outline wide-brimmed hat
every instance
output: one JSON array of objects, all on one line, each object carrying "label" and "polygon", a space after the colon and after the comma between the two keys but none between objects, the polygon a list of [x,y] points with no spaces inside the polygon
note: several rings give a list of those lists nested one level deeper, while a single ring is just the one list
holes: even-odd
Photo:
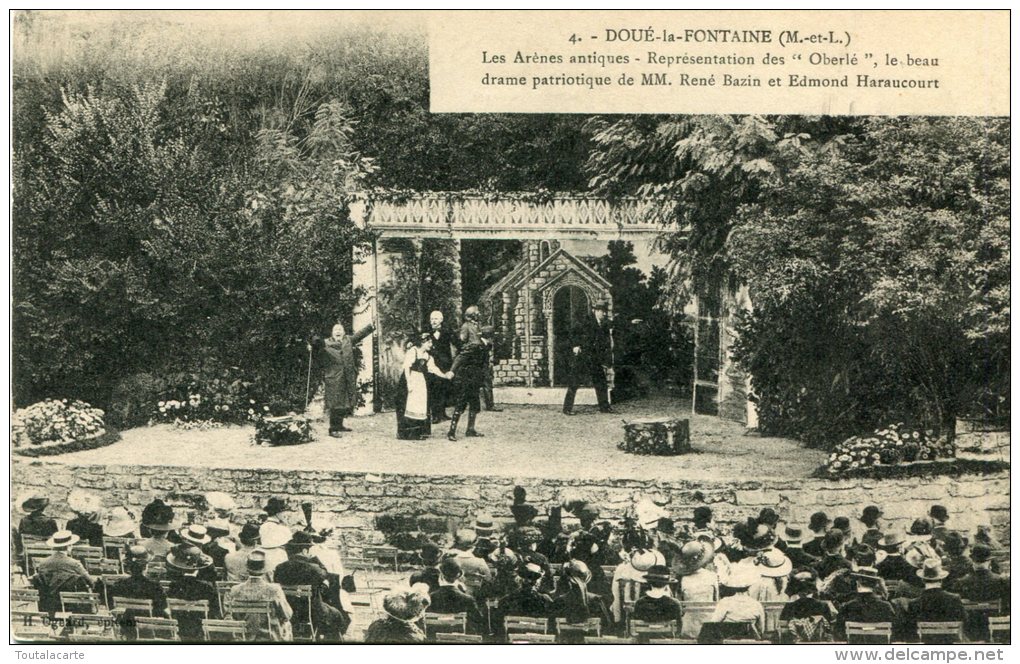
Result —
[{"label": "wide-brimmed hat", "polygon": [[819,511],[811,515],[809,522],[809,530],[816,533],[828,529],[832,522],[824,512]]},{"label": "wide-brimmed hat", "polygon": [[680,551],[677,562],[678,569],[678,573],[682,575],[687,575],[692,574],[706,565],[714,559],[715,552],[712,546],[708,542],[696,540],[684,544]]},{"label": "wide-brimmed hat", "polygon": [[882,516],[882,511],[878,506],[870,505],[865,507],[859,519],[862,522],[868,525],[873,524],[876,520]]},{"label": "wide-brimmed hat", "polygon": [[756,566],[744,565],[735,565],[730,573],[723,583],[727,587],[739,590],[740,589],[748,588],[758,582],[761,578],[761,574]]},{"label": "wide-brimmed hat", "polygon": [[289,528],[281,524],[266,522],[260,528],[261,548],[267,549],[283,547],[291,540],[292,534]]},{"label": "wide-brimmed hat", "polygon": [[224,537],[230,534],[231,528],[231,523],[225,518],[219,517],[208,521],[205,524],[208,534],[214,539]]},{"label": "wide-brimmed hat", "polygon": [[991,548],[984,544],[978,543],[972,546],[970,553],[971,560],[975,563],[983,563],[989,561],[992,556],[992,552]]},{"label": "wide-brimmed hat", "polygon": [[135,544],[126,548],[124,563],[130,565],[145,565],[152,557],[148,549],[143,546]]},{"label": "wide-brimmed hat", "polygon": [[236,503],[230,495],[224,492],[218,491],[205,493],[204,498],[209,509],[217,510],[230,511],[236,509]]},{"label": "wide-brimmed hat", "polygon": [[494,523],[492,517],[487,514],[480,514],[476,517],[473,529],[479,537],[487,537],[494,532]]},{"label": "wide-brimmed hat", "polygon": [[142,525],[152,531],[167,532],[175,529],[174,520],[174,510],[163,502],[161,499],[156,499],[145,507],[142,512]]},{"label": "wide-brimmed hat", "polygon": [[916,573],[918,577],[927,582],[939,581],[948,577],[948,571],[943,569],[941,560],[937,558],[926,558],[923,563]]},{"label": "wide-brimmed hat", "polygon": [[532,526],[522,526],[513,531],[512,538],[515,544],[526,546],[535,543],[541,542],[543,538],[542,532],[539,528]]},{"label": "wide-brimmed hat", "polygon": [[467,528],[463,528],[456,531],[454,535],[455,547],[462,548],[473,546],[478,537],[477,534],[474,530]]},{"label": "wide-brimmed hat", "polygon": [[876,568],[870,567],[861,567],[855,570],[850,574],[855,583],[857,593],[873,593],[880,585],[882,580]]},{"label": "wide-brimmed hat", "polygon": [[755,525],[753,529],[749,529],[740,533],[738,538],[744,550],[748,552],[752,552],[762,551],[770,548],[776,544],[778,537],[773,529],[764,523],[760,523]]},{"label": "wide-brimmed hat", "polygon": [[670,583],[673,579],[670,569],[664,565],[655,565],[648,570],[645,575],[647,583],[655,585],[660,584],[664,586]]},{"label": "wide-brimmed hat", "polygon": [[314,543],[313,539],[309,533],[302,530],[293,533],[289,541],[285,544],[285,548],[290,551],[298,551],[310,548]]},{"label": "wide-brimmed hat", "polygon": [[257,523],[250,521],[245,523],[240,532],[238,538],[242,544],[250,545],[260,542],[260,529]]},{"label": "wide-brimmed hat", "polygon": [[757,520],[760,523],[766,524],[774,528],[779,523],[779,515],[775,510],[769,507],[761,509]]},{"label": "wide-brimmed hat", "polygon": [[665,560],[663,554],[654,549],[636,549],[631,553],[630,560],[631,567],[640,572],[646,572],[654,566],[660,564],[664,564]]},{"label": "wide-brimmed hat", "polygon": [[68,530],[60,530],[55,533],[46,541],[46,545],[51,548],[58,549],[66,548],[72,546],[80,541],[80,537]]},{"label": "wide-brimmed hat", "polygon": [[260,576],[266,572],[266,552],[260,549],[257,549],[250,552],[246,560],[246,571],[251,576]]},{"label": "wide-brimmed hat", "polygon": [[937,504],[930,506],[929,515],[932,518],[942,522],[949,520],[949,513],[945,506]]},{"label": "wide-brimmed hat", "polygon": [[783,539],[789,545],[800,545],[803,541],[804,538],[803,529],[788,525],[784,528]]},{"label": "wide-brimmed hat", "polygon": [[531,580],[539,580],[544,574],[542,567],[538,564],[534,562],[526,562],[518,567],[518,574],[521,578]]},{"label": "wide-brimmed hat", "polygon": [[212,539],[206,527],[198,524],[190,524],[180,529],[178,533],[182,541],[191,543],[199,546],[209,543]]},{"label": "wide-brimmed hat", "polygon": [[404,623],[414,623],[421,619],[430,604],[429,598],[413,591],[400,591],[388,594],[383,601],[383,609],[391,617]]},{"label": "wide-brimmed hat", "polygon": [[98,519],[99,514],[102,509],[102,500],[96,495],[81,489],[75,488],[69,494],[67,498],[67,503],[70,509],[76,513],[88,516],[94,520]]},{"label": "wide-brimmed hat", "polygon": [[117,506],[108,512],[103,528],[104,534],[111,537],[125,537],[137,532],[138,526],[134,513],[122,506]]},{"label": "wide-brimmed hat", "polygon": [[200,548],[192,544],[187,543],[183,543],[174,547],[168,554],[166,560],[167,564],[181,570],[190,571],[199,570],[212,565],[213,561],[211,557],[203,553]]},{"label": "wide-brimmed hat", "polygon": [[906,539],[902,533],[895,532],[891,532],[885,534],[878,544],[878,548],[888,553],[896,553],[906,541]]},{"label": "wide-brimmed hat", "polygon": [[48,497],[38,493],[34,493],[22,499],[20,506],[23,511],[29,513],[45,509],[49,505],[50,501]]},{"label": "wide-brimmed hat", "polygon": [[284,499],[274,496],[269,498],[263,507],[262,510],[271,516],[288,510],[288,504]]},{"label": "wide-brimmed hat", "polygon": [[760,554],[755,558],[755,563],[761,576],[771,578],[779,578],[786,577],[792,570],[792,563],[787,556],[777,549],[771,549]]}]

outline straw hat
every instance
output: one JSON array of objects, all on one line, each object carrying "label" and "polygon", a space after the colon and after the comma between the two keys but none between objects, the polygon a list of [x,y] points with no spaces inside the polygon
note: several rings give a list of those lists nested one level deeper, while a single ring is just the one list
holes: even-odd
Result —
[{"label": "straw hat", "polygon": [[213,561],[211,557],[203,553],[198,547],[191,544],[181,544],[174,547],[167,556],[166,560],[167,564],[184,571],[193,571],[205,568],[211,565]]},{"label": "straw hat", "polygon": [[211,539],[205,526],[195,524],[191,524],[179,530],[178,533],[183,541],[191,543],[199,546],[209,543]]},{"label": "straw hat", "polygon": [[695,540],[684,544],[679,554],[678,563],[679,567],[678,572],[681,576],[692,574],[706,565],[714,559],[715,552],[712,546],[707,542]]},{"label": "straw hat", "polygon": [[138,528],[138,524],[134,514],[129,510],[122,506],[116,506],[107,515],[103,528],[104,534],[113,537],[126,537],[137,532]]},{"label": "straw hat", "polygon": [[100,498],[94,494],[75,487],[69,494],[67,498],[67,503],[71,510],[79,514],[89,516],[93,521],[98,519],[99,514],[102,509],[102,502]]},{"label": "straw hat", "polygon": [[924,561],[921,567],[916,573],[919,578],[926,582],[932,582],[944,580],[948,575],[948,571],[943,569],[941,560],[937,558],[929,558]]},{"label": "straw hat", "polygon": [[62,530],[55,533],[46,541],[46,545],[51,548],[58,549],[64,549],[72,546],[80,541],[80,537],[68,530]]},{"label": "straw hat", "polygon": [[292,534],[290,529],[283,525],[271,522],[265,522],[260,528],[261,547],[265,549],[284,547],[291,539]]},{"label": "straw hat", "polygon": [[786,577],[792,570],[792,563],[787,556],[777,549],[771,549],[758,555],[755,562],[761,576],[771,578],[779,578]]},{"label": "straw hat", "polygon": [[216,510],[231,511],[236,509],[236,503],[230,495],[224,492],[216,491],[205,493],[205,499],[207,506],[211,509]]}]

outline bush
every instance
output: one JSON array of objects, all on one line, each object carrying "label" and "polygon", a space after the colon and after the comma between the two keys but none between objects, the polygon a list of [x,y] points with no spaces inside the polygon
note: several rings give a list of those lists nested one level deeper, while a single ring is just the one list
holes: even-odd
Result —
[{"label": "bush", "polygon": [[870,436],[854,436],[836,446],[830,456],[826,469],[829,476],[840,476],[857,470],[880,465],[894,465],[919,461],[931,461],[941,458],[955,458],[955,448],[951,442],[936,439],[931,430],[927,431],[897,423],[876,431]]},{"label": "bush", "polygon": [[14,439],[15,447],[26,443],[33,446],[55,443],[66,443],[99,436],[105,433],[104,412],[81,401],[74,401],[50,399],[16,411],[12,419],[12,427],[16,433]]},{"label": "bush", "polygon": [[301,444],[311,440],[311,426],[310,421],[307,417],[293,413],[282,416],[274,417],[256,417],[255,422],[255,432],[252,438],[252,444],[275,446]]},{"label": "bush", "polygon": [[107,410],[107,422],[121,430],[146,425],[152,420],[155,406],[166,389],[166,381],[150,372],[131,375],[117,382],[110,398],[110,404]]},{"label": "bush", "polygon": [[269,414],[270,406],[262,404],[256,393],[254,382],[245,378],[237,367],[222,368],[205,367],[193,373],[179,373],[168,376],[164,379],[164,389],[160,392],[158,401],[151,405],[151,419],[156,422],[196,422],[245,423],[264,413]]}]

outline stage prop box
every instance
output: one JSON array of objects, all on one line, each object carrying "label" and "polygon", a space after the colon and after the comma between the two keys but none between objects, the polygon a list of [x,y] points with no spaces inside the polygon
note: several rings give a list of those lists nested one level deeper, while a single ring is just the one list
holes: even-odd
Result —
[{"label": "stage prop box", "polygon": [[648,455],[670,456],[683,454],[691,451],[689,419],[665,419],[645,419],[629,421],[624,421],[624,440],[617,446],[623,451],[635,454]]}]

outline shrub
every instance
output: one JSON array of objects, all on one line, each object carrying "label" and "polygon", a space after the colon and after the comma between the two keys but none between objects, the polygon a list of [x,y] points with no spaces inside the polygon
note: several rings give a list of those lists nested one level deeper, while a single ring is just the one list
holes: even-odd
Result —
[{"label": "shrub", "polygon": [[275,446],[300,444],[311,440],[311,426],[310,421],[307,417],[293,413],[282,416],[274,417],[258,417],[255,421],[255,432],[252,438],[252,444]]},{"label": "shrub", "polygon": [[66,443],[102,435],[106,430],[103,411],[81,401],[74,401],[50,399],[16,411],[12,419],[12,428],[21,434],[14,437],[15,446],[26,442],[30,445],[41,445],[49,443]]},{"label": "shrub", "polygon": [[146,425],[152,419],[156,404],[166,389],[166,380],[149,372],[131,375],[117,382],[113,390],[107,412],[107,423],[122,429]]},{"label": "shrub", "polygon": [[919,461],[933,461],[940,458],[955,458],[955,446],[950,442],[936,439],[931,432],[897,423],[875,432],[869,436],[854,436],[837,445],[830,455],[826,469],[829,476],[839,476],[862,469],[882,465],[894,465]]},{"label": "shrub", "polygon": [[261,405],[256,393],[254,382],[245,378],[237,367],[222,368],[205,367],[195,372],[173,374],[164,378],[164,388],[150,411],[152,420],[158,422],[198,422],[243,423],[254,419],[256,415],[269,412],[268,405]]}]

